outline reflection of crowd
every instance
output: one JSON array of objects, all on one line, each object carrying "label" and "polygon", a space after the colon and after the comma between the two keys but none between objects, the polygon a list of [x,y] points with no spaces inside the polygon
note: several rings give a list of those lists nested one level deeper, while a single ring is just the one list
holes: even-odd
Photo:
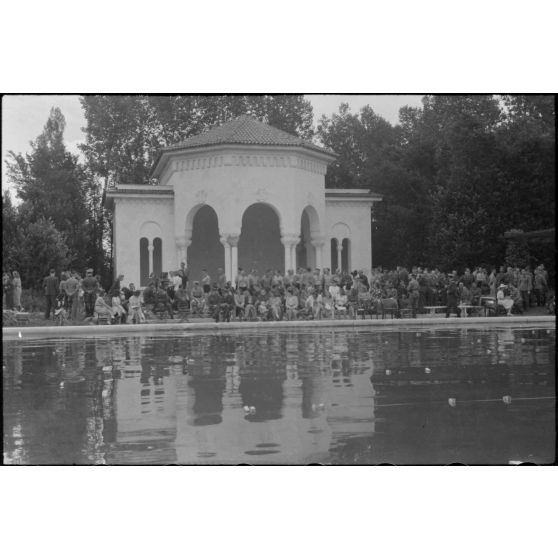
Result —
[{"label": "reflection of crowd", "polygon": [[400,265],[394,270],[375,268],[369,277],[362,271],[344,272],[337,270],[333,273],[328,269],[300,269],[283,274],[276,270],[269,270],[260,275],[255,269],[248,271],[240,268],[234,282],[228,282],[222,269],[218,269],[217,280],[212,280],[204,268],[201,281],[189,283],[187,271],[183,265],[179,271],[170,273],[163,278],[152,276],[142,295],[143,301],[150,309],[157,306],[171,316],[182,308],[192,315],[209,316],[218,321],[242,320],[251,321],[270,321],[331,318],[341,316],[355,317],[365,306],[393,310],[394,315],[401,315],[401,309],[407,309],[413,317],[425,311],[426,306],[446,306],[446,317],[455,312],[459,315],[463,305],[481,306],[481,298],[491,298],[508,313],[525,311],[532,305],[545,306],[549,295],[548,274],[541,264],[535,270],[507,267],[493,268],[490,272],[482,267],[468,268],[460,274],[455,271],[446,274],[437,269],[414,267],[409,271]]}]

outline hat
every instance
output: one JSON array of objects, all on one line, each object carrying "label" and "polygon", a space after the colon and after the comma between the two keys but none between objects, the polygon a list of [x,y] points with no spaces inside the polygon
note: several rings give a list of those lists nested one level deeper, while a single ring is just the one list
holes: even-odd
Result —
[{"label": "hat", "polygon": [[506,285],[502,283],[503,284],[500,284],[498,288],[505,288],[506,286]]},{"label": "hat", "polygon": [[194,284],[199,284],[199,281],[195,280],[197,281],[194,281]]},{"label": "hat", "polygon": [[90,268],[86,270],[86,273],[93,273],[93,269],[91,268]]}]

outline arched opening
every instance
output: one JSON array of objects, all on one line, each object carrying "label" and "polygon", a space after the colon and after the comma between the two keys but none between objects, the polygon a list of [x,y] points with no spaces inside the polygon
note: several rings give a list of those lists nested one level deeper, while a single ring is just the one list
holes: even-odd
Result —
[{"label": "arched opening", "polygon": [[336,238],[332,238],[331,241],[331,271],[334,272],[339,267],[338,262],[338,251],[337,249],[338,243]]},{"label": "arched opening", "polygon": [[192,222],[192,241],[187,253],[189,276],[191,282],[201,280],[202,269],[206,269],[212,280],[212,282],[217,280],[217,270],[224,267],[224,248],[220,241],[218,225],[218,218],[214,209],[208,205],[202,205],[194,216]]},{"label": "arched opening", "polygon": [[158,237],[153,239],[153,270],[156,276],[160,278],[162,275],[162,239]]},{"label": "arched opening", "polygon": [[[279,219],[273,208],[262,203],[257,203],[248,207],[243,214],[241,233],[238,246],[238,266],[247,270],[256,269],[260,275],[269,269],[276,270],[284,270],[284,248],[280,239],[281,235]],[[234,275],[238,270],[233,270]]]},{"label": "arched opening", "polygon": [[140,286],[144,287],[148,285],[149,271],[149,261],[148,244],[148,240],[146,237],[142,237],[139,242],[140,258]]},{"label": "arched opening", "polygon": [[351,263],[350,250],[350,239],[344,238],[342,241],[342,248],[341,267],[342,271],[346,272],[350,272]]}]

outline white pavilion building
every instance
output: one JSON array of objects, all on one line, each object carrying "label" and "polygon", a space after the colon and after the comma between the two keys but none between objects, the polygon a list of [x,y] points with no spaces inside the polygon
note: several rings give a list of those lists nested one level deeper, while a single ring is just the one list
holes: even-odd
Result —
[{"label": "white pavilion building", "polygon": [[228,280],[233,280],[239,267],[261,273],[269,269],[289,270],[304,267],[370,271],[372,263],[371,206],[383,198],[365,189],[325,189],[326,166],[335,160],[335,154],[329,150],[263,123],[250,116],[241,116],[207,132],[161,150],[151,175],[158,180],[158,186],[121,184],[107,192],[107,203],[113,207],[113,249],[115,274],[123,274],[126,280],[144,288],[151,272],[160,273],[178,269],[182,261],[186,262],[190,280],[199,280],[203,267],[216,279],[218,267],[224,270]]}]

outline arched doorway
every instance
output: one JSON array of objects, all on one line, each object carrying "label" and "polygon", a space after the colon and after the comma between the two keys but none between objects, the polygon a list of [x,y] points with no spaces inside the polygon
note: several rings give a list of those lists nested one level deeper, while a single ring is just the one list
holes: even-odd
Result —
[{"label": "arched doorway", "polygon": [[218,268],[224,268],[224,248],[220,241],[217,215],[214,209],[208,205],[203,205],[198,210],[193,218],[192,225],[192,241],[187,253],[189,276],[190,282],[201,280],[202,269],[206,269],[211,277],[212,282],[217,280]]},{"label": "arched doorway", "polygon": [[[278,216],[272,207],[262,203],[257,203],[248,207],[243,214],[241,232],[238,247],[238,266],[246,270],[256,269],[260,275],[264,273],[269,269],[278,270],[284,270],[284,248],[281,242],[280,222]],[[232,275],[238,274],[236,268]]]}]

